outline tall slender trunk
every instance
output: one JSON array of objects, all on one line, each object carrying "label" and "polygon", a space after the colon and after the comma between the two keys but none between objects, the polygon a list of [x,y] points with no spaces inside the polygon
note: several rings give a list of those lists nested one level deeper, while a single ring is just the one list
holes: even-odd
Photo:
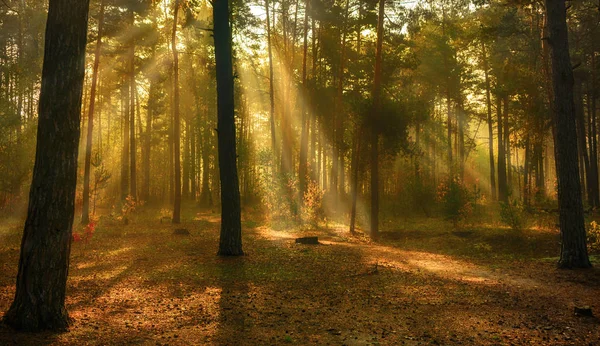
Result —
[{"label": "tall slender trunk", "polygon": [[[271,28],[270,15],[269,0],[265,0],[266,19],[267,31],[267,43],[269,62],[269,94],[270,106],[269,121],[270,125],[271,145],[272,155],[274,159],[279,156],[276,136],[275,121],[275,104],[274,85],[274,81],[272,45]],[[273,174],[275,171],[276,166],[274,161],[273,166]]]},{"label": "tall slender trunk", "polygon": [[144,181],[142,191],[142,198],[147,201],[149,200],[150,196],[150,166],[151,152],[152,126],[153,118],[155,110],[155,97],[156,89],[154,77],[150,78],[149,94],[147,110],[146,125],[144,140],[144,148],[145,146],[143,161],[142,165],[144,173]]},{"label": "tall slender trunk", "polygon": [[190,151],[189,147],[190,143],[190,124],[188,120],[185,120],[185,126],[184,124],[185,132],[184,142],[183,149],[184,149],[183,156],[183,160],[182,171],[183,175],[182,188],[182,198],[189,198],[190,192],[189,194],[190,184],[189,185],[190,177],[189,171],[190,163]]},{"label": "tall slender trunk", "polygon": [[299,164],[299,203],[302,207],[304,195],[307,190],[307,184],[308,174],[307,169],[308,139],[310,122],[306,110],[306,105],[308,101],[307,69],[308,39],[308,22],[309,0],[305,0],[304,30],[303,35],[303,51],[302,74],[302,85],[301,89],[304,100],[302,103],[301,119],[302,123],[301,130],[301,136]]},{"label": "tall slender trunk", "polygon": [[85,224],[89,223],[90,190],[91,154],[92,150],[93,125],[96,94],[96,90],[98,82],[98,75],[104,22],[104,17],[105,1],[102,0],[100,6],[100,10],[98,18],[98,35],[96,44],[92,76],[92,82],[90,96],[90,101],[88,115],[88,122],[84,170],[83,195],[83,202],[81,223]]},{"label": "tall slender trunk", "polygon": [[352,177],[351,184],[351,202],[350,223],[349,230],[351,234],[355,233],[356,216],[357,210],[358,190],[358,186],[360,167],[361,142],[361,137],[363,133],[362,128],[357,126],[355,131],[355,135],[353,149],[354,150],[351,161],[351,171]]},{"label": "tall slender trunk", "polygon": [[[600,207],[600,185],[599,178],[598,159],[597,136],[596,101],[596,71],[594,67],[592,69],[591,81],[588,81],[588,112],[590,133],[589,138],[589,144],[591,168],[592,173],[591,177],[593,184],[593,200],[592,207]],[[591,57],[591,66],[595,66],[595,47],[593,46]]]},{"label": "tall slender trunk", "polygon": [[506,171],[506,160],[505,151],[503,130],[502,111],[502,98],[498,94],[497,98],[497,102],[496,106],[498,134],[497,140],[498,154],[498,195],[499,201],[506,203],[508,202],[508,193]]},{"label": "tall slender trunk", "polygon": [[123,79],[121,88],[122,106],[122,113],[123,117],[122,122],[123,126],[123,149],[121,157],[121,200],[124,202],[127,197],[129,192],[129,164],[130,142],[129,138],[130,134],[130,123],[129,119],[130,113],[130,94],[126,79]]},{"label": "tall slender trunk", "polygon": [[337,146],[337,154],[339,158],[339,165],[337,174],[339,174],[339,196],[343,198],[345,195],[345,165],[344,134],[345,130],[344,121],[345,118],[343,102],[343,90],[345,81],[346,56],[347,49],[348,23],[350,0],[346,0],[344,13],[342,33],[342,44],[338,84],[338,100],[339,104],[337,122],[337,131],[338,135]]},{"label": "tall slender trunk", "polygon": [[509,97],[506,93],[504,96],[503,110],[504,122],[503,132],[504,138],[503,142],[504,142],[505,153],[504,154],[506,158],[506,179],[507,181],[506,186],[507,192],[507,196],[510,196],[512,192],[512,167],[511,158],[510,137],[509,114]]},{"label": "tall slender trunk", "polygon": [[496,200],[497,198],[496,186],[495,169],[494,155],[493,132],[492,107],[491,102],[491,91],[489,75],[489,70],[487,57],[485,44],[482,40],[482,50],[484,70],[485,79],[486,95],[487,114],[488,128],[488,143],[489,151],[490,173],[490,185],[492,200]]},{"label": "tall slender trunk", "polygon": [[179,61],[177,45],[177,25],[180,0],[175,0],[173,20],[172,39],[173,67],[173,119],[174,125],[173,130],[174,154],[174,198],[172,222],[175,223],[180,223],[181,195],[181,184],[180,139],[180,114],[179,105],[180,101],[179,88]]},{"label": "tall slender trunk", "polygon": [[[129,135],[130,143],[130,196],[135,200],[137,200],[137,174],[136,159],[137,151],[136,149],[135,122],[136,99],[137,89],[135,77],[135,41],[132,40],[129,50],[129,65],[130,105],[130,128],[130,137]],[[130,23],[132,30],[135,24],[135,17],[133,9],[129,9]]]},{"label": "tall slender trunk", "polygon": [[379,0],[379,12],[377,32],[377,37],[373,95],[373,107],[371,137],[371,237],[377,240],[379,233],[378,223],[379,219],[379,185],[378,162],[379,153],[378,149],[379,133],[379,113],[381,110],[381,92],[383,41],[384,21],[385,12],[384,8],[385,0]]},{"label": "tall slender trunk", "polygon": [[590,168],[590,162],[586,145],[586,136],[584,116],[582,82],[579,80],[575,80],[573,93],[574,92],[575,101],[574,106],[576,121],[576,127],[578,143],[578,150],[580,154],[582,167],[581,174],[581,181],[587,196],[588,201],[588,205],[593,206],[594,200],[592,188],[593,183],[592,180]]}]

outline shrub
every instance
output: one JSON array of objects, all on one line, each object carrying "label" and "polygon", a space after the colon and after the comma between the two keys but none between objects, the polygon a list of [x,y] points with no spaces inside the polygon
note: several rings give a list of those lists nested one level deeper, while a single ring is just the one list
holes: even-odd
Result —
[{"label": "shrub", "polygon": [[588,251],[591,252],[600,252],[600,225],[596,221],[592,221],[587,231],[587,241]]},{"label": "shrub", "polygon": [[96,228],[97,222],[97,221],[92,219],[87,225],[83,226],[83,229],[79,232],[73,231],[72,233],[73,241],[76,242],[82,241],[86,243],[86,245],[93,236]]},{"label": "shrub", "polygon": [[458,177],[452,177],[443,181],[438,185],[437,192],[437,199],[442,205],[445,218],[453,223],[455,227],[462,221],[468,217],[473,212],[473,208],[476,201],[472,193]]},{"label": "shrub", "polygon": [[507,202],[509,203],[500,202],[500,217],[502,222],[507,225],[514,230],[522,230],[524,225],[524,208],[522,204],[515,200]]},{"label": "shrub", "polygon": [[323,200],[324,192],[315,181],[310,181],[308,185],[307,190],[304,195],[303,203],[304,205],[302,212],[303,212],[303,220],[309,223],[311,226],[316,227],[319,221],[321,221],[324,217]]}]

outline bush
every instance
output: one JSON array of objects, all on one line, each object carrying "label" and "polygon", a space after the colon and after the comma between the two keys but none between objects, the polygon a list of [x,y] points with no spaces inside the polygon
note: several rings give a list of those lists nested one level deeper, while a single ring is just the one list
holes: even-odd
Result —
[{"label": "bush", "polygon": [[269,215],[272,220],[286,220],[295,219],[298,215],[298,180],[287,174],[279,174],[275,177],[269,173],[261,174],[262,198],[262,205],[266,207]]},{"label": "bush", "polygon": [[303,202],[304,206],[302,212],[303,220],[311,225],[311,226],[316,227],[319,221],[323,220],[324,216],[323,200],[324,192],[315,181],[310,181],[308,185],[307,191],[305,192]]},{"label": "bush", "polygon": [[587,241],[588,251],[591,252],[600,252],[600,225],[595,221],[590,222],[590,226],[587,231]]},{"label": "bush", "polygon": [[524,208],[522,204],[515,200],[507,202],[509,203],[500,202],[500,217],[502,222],[507,225],[514,230],[522,230],[524,225]]},{"label": "bush", "polygon": [[457,177],[452,177],[443,181],[438,185],[437,192],[437,199],[442,205],[445,218],[453,223],[455,227],[462,221],[472,214],[474,206],[476,202],[476,198],[472,192],[468,189],[461,179]]}]

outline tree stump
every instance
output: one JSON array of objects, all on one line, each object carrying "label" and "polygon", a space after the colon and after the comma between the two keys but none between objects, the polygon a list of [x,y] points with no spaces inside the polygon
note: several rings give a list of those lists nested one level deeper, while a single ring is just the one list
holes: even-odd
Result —
[{"label": "tree stump", "polygon": [[593,317],[593,313],[591,308],[589,306],[586,306],[582,307],[574,307],[574,314],[577,316]]},{"label": "tree stump", "polygon": [[295,241],[295,243],[312,245],[316,245],[320,244],[318,240],[318,237],[303,237],[301,238],[297,238]]},{"label": "tree stump", "polygon": [[189,230],[181,228],[182,229],[175,229],[173,233],[175,235],[186,235],[184,236],[190,235],[190,234]]}]

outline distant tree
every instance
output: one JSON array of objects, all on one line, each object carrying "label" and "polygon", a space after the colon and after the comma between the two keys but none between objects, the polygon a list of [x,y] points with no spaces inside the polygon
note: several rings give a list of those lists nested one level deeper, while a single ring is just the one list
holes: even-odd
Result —
[{"label": "distant tree", "polygon": [[174,178],[174,203],[172,219],[173,223],[180,223],[181,194],[181,173],[180,150],[180,113],[179,74],[179,60],[177,46],[177,25],[179,6],[179,0],[175,0],[174,8],[172,38],[173,68],[173,101],[174,147],[174,166],[175,171]]},{"label": "distant tree", "polygon": [[214,41],[215,48],[217,95],[217,103],[218,123],[217,127],[221,193],[221,224],[220,241],[218,254],[222,256],[234,256],[243,255],[241,232],[241,217],[239,184],[237,168],[234,96],[234,86],[232,52],[232,37],[229,16],[229,0],[214,0],[213,5]]},{"label": "distant tree", "polygon": [[562,268],[587,268],[591,266],[587,252],[580,179],[578,163],[577,135],[575,119],[574,94],[573,90],[574,80],[569,52],[568,33],[566,18],[566,8],[564,0],[546,0],[547,21],[549,37],[547,38],[551,48],[553,93],[554,97],[555,146],[556,166],[558,181],[558,191],[559,213],[561,236],[561,254],[558,265]]},{"label": "distant tree", "polygon": [[81,223],[85,224],[89,222],[90,190],[90,178],[91,164],[92,146],[93,128],[97,86],[98,82],[98,74],[103,31],[104,20],[105,0],[101,0],[100,11],[98,17],[98,29],[96,46],[94,56],[94,61],[92,75],[92,82],[90,94],[90,99],[88,115],[88,123],[84,167],[83,202]]},{"label": "distant tree", "polygon": [[50,0],[46,28],[44,57],[40,98],[36,156],[29,201],[28,214],[25,223],[20,256],[15,298],[4,318],[5,323],[17,329],[30,331],[47,330],[65,330],[69,324],[69,317],[65,307],[65,294],[68,271],[77,175],[77,164],[85,54],[87,35],[89,1]]},{"label": "distant tree", "polygon": [[385,0],[379,0],[379,16],[377,30],[377,37],[374,80],[373,91],[373,104],[371,140],[371,230],[371,237],[377,240],[379,231],[378,227],[379,215],[379,176],[378,172],[379,158],[379,151],[378,147],[379,137],[379,114],[382,108],[381,96],[382,84],[382,64],[383,36],[385,16]]}]

